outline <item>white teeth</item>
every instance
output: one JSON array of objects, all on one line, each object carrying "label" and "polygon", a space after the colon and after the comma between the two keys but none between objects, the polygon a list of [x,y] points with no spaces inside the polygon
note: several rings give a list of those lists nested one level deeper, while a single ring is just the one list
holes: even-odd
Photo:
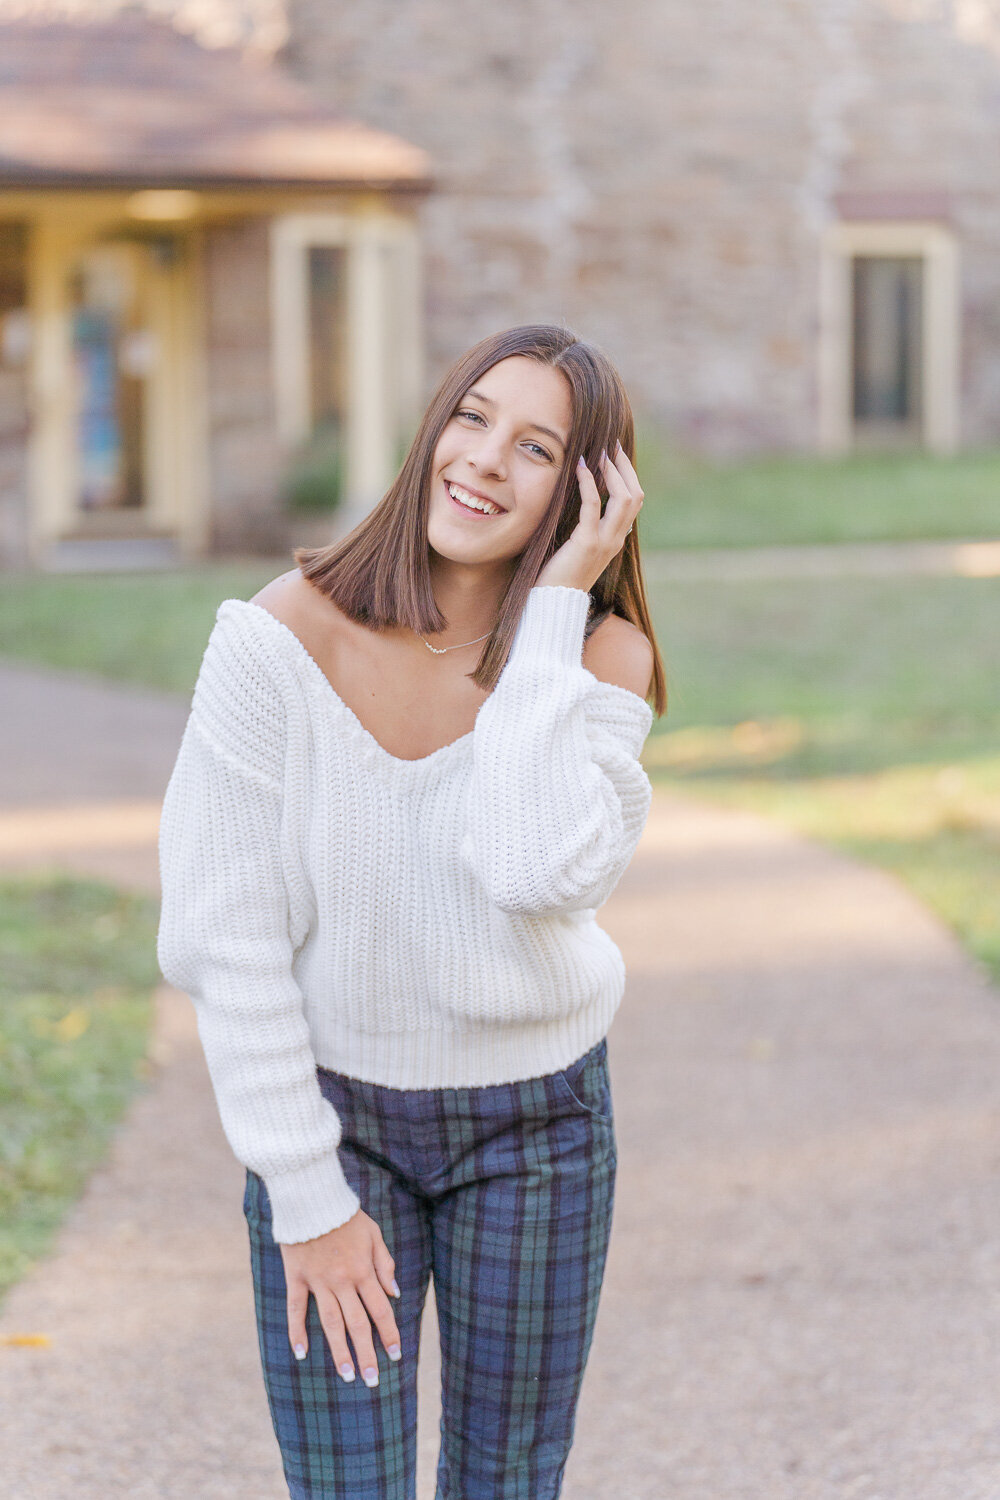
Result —
[{"label": "white teeth", "polygon": [[501,508],[470,493],[456,485],[448,483],[449,492],[454,499],[465,506],[479,510],[486,514],[498,514],[503,513]]}]

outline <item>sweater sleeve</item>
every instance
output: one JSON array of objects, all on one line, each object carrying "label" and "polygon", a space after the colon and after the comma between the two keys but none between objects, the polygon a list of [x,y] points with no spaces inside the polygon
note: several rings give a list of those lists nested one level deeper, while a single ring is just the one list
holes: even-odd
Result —
[{"label": "sweater sleeve", "polygon": [[220,615],[202,665],[190,716],[164,802],[160,839],[162,904],[157,953],[165,977],[191,996],[224,1131],[237,1159],[263,1178],[271,1203],[274,1241],[293,1244],[319,1235],[347,1221],[360,1205],[339,1163],[340,1119],[320,1091],[300,992],[292,973],[289,884],[281,852],[283,735],[282,695],[232,618]]},{"label": "sweater sleeve", "polygon": [[530,590],[508,659],[494,689],[479,710],[473,734],[473,762],[461,856],[497,906],[509,912],[531,914],[598,907],[608,899],[634,853],[649,811],[652,789],[638,757],[652,721],[652,710],[630,690],[600,681],[581,664],[589,597],[584,591],[559,585],[542,585]]}]

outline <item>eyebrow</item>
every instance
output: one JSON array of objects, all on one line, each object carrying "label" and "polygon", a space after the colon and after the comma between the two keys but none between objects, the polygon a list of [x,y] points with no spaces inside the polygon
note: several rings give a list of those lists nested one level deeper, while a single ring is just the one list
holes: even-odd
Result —
[{"label": "eyebrow", "polygon": [[[558,433],[540,424],[531,423],[527,425],[532,429],[540,432],[554,439],[565,451],[566,443]],[[467,393],[467,397],[472,397],[492,407],[496,407],[496,402],[481,392],[471,388]]]}]

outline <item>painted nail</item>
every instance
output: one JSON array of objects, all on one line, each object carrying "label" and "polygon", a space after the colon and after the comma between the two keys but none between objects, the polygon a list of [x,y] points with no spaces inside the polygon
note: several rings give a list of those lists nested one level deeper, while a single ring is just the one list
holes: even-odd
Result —
[{"label": "painted nail", "polygon": [[602,449],[601,456],[602,462],[608,462],[608,457],[606,449]]},{"label": "painted nail", "polygon": [[339,1372],[341,1376],[346,1382],[350,1382],[355,1379],[356,1373],[352,1364],[348,1363],[344,1363],[339,1368]]},{"label": "painted nail", "polygon": [[293,1351],[296,1359],[300,1361],[305,1359],[307,1351],[305,1345],[301,1343],[295,1343]]},{"label": "painted nail", "polygon": [[586,467],[584,456],[580,455],[578,462],[578,467]]},{"label": "painted nail", "polygon": [[399,1344],[394,1343],[387,1347],[387,1353],[390,1360],[397,1361],[401,1358],[401,1349]]},{"label": "painted nail", "polygon": [[401,1293],[397,1282],[394,1278],[391,1283],[392,1292],[395,1297],[399,1297]]},{"label": "painted nail", "polygon": [[363,1371],[364,1382],[369,1388],[373,1388],[379,1384],[379,1378],[377,1368],[369,1367]]},{"label": "painted nail", "polygon": [[616,442],[616,453],[622,452],[622,445],[619,439]]}]

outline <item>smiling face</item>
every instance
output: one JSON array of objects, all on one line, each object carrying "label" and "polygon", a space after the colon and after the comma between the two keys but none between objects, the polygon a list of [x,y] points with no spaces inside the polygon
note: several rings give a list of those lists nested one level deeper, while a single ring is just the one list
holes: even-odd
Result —
[{"label": "smiling face", "polygon": [[513,560],[522,553],[545,514],[565,464],[573,416],[569,383],[557,369],[519,354],[502,360],[481,375],[464,395],[442,431],[433,454],[427,540],[433,552],[455,562],[483,563]]}]

